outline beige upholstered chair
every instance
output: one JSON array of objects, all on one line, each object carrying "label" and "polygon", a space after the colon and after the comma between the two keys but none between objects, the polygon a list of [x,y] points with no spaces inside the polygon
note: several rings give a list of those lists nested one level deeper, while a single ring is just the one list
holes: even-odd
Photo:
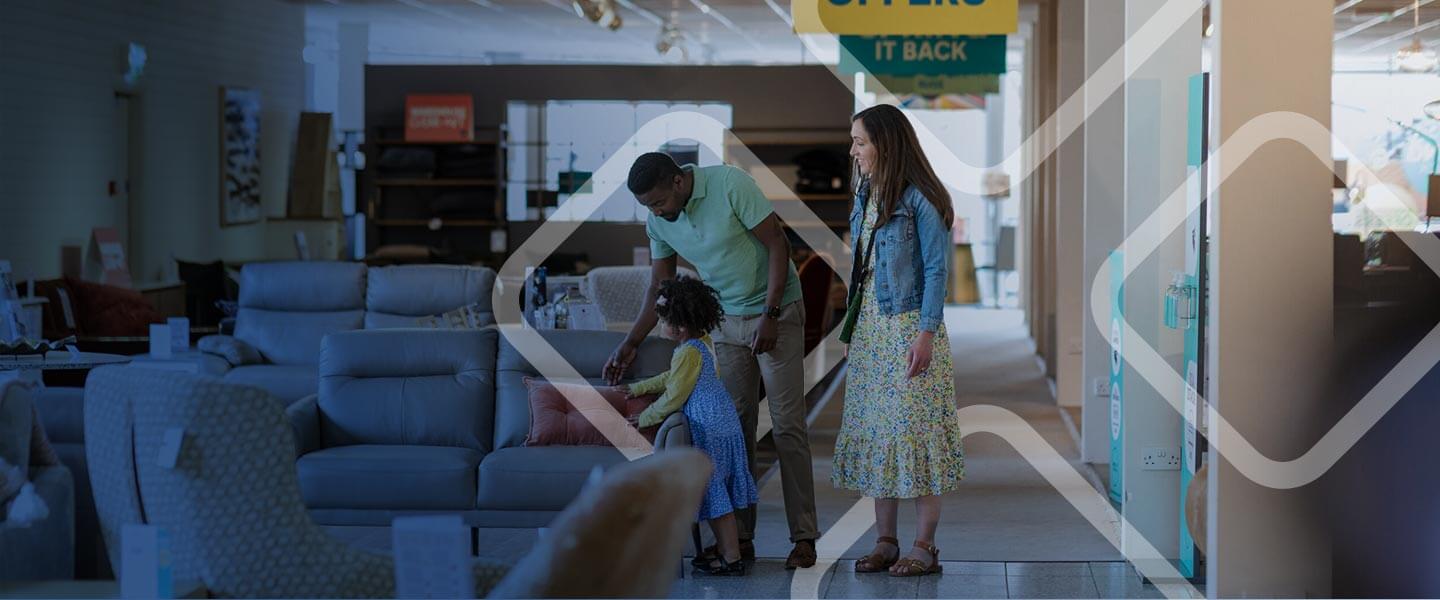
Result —
[{"label": "beige upholstered chair", "polygon": [[[38,442],[33,435],[44,435],[35,425],[31,386],[17,381],[0,382],[0,458],[9,466],[18,468],[8,473],[0,471],[0,581],[55,579],[69,579],[74,576],[75,554],[75,488],[71,471],[60,463],[44,441]],[[27,483],[46,510],[46,516],[21,524],[14,513],[6,514],[5,503]]]},{"label": "beige upholstered chair", "polygon": [[[616,267],[597,267],[587,273],[582,292],[590,299],[599,305],[602,316],[610,323],[628,323],[637,320],[645,293],[651,278],[651,266],[618,266]],[[691,269],[680,267],[676,274],[695,278],[699,277]]]},{"label": "beige upholstered chair", "polygon": [[708,457],[692,448],[673,448],[609,470],[602,482],[589,488],[554,521],[548,534],[491,592],[491,598],[651,598],[668,596],[675,581],[674,561],[679,556],[695,517],[712,468]]},{"label": "beige upholstered chair", "polygon": [[[394,597],[394,568],[390,557],[358,551],[326,535],[308,516],[298,488],[293,432],[282,410],[266,391],[181,372],[135,367],[105,367],[89,375],[85,399],[86,449],[99,517],[112,565],[119,565],[121,527],[130,523],[149,523],[165,529],[170,537],[173,578],[177,581],[197,581],[216,597]],[[178,428],[184,432],[180,455],[173,468],[160,467],[157,458],[167,431]],[[478,561],[474,569],[477,595],[483,595],[501,578],[508,566]]]}]

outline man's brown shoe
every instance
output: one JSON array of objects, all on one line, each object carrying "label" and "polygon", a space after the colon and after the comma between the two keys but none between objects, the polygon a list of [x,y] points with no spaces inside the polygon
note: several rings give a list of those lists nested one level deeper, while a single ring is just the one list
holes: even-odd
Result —
[{"label": "man's brown shoe", "polygon": [[809,568],[815,565],[817,558],[816,548],[813,540],[799,540],[796,544],[786,560],[785,567],[788,571],[799,568]]}]

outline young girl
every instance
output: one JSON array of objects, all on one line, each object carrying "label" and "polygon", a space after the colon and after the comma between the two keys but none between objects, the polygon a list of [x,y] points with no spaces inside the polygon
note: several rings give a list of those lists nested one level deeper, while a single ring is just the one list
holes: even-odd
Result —
[{"label": "young girl", "polygon": [[664,322],[670,336],[680,343],[674,351],[670,370],[654,377],[620,388],[632,396],[664,392],[658,400],[630,421],[641,428],[661,424],[674,411],[683,410],[688,420],[693,445],[711,457],[714,468],[700,507],[699,518],[710,522],[721,556],[696,563],[697,570],[714,575],[736,576],[746,574],[741,556],[735,511],[756,504],[758,500],[757,488],[749,470],[744,439],[736,407],[718,375],[707,332],[716,328],[723,317],[718,292],[696,279],[682,276],[678,279],[662,282],[656,302],[656,312]]}]

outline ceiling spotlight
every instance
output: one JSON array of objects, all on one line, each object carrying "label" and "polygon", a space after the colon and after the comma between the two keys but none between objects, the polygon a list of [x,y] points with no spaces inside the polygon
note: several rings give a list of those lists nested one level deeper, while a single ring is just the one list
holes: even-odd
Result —
[{"label": "ceiling spotlight", "polygon": [[615,0],[572,0],[572,4],[578,16],[613,31],[620,29],[623,23]]},{"label": "ceiling spotlight", "polygon": [[[1418,36],[1411,43],[1397,51],[1393,59],[1395,68],[1403,72],[1423,73],[1435,70],[1440,62],[1435,51],[1425,48]],[[1420,29],[1419,18],[1419,0],[1415,0],[1412,9],[1414,16],[1414,31],[1418,33]]]},{"label": "ceiling spotlight", "polygon": [[680,62],[688,62],[688,51],[685,47],[685,37],[678,24],[678,11],[672,11],[662,26],[656,44],[656,50],[662,57],[673,58],[672,51],[678,51]]},{"label": "ceiling spotlight", "polygon": [[1399,50],[1394,57],[1395,68],[1399,71],[1413,73],[1424,73],[1434,71],[1440,62],[1440,58],[1435,50],[1424,47],[1419,39],[1415,39],[1412,43]]}]

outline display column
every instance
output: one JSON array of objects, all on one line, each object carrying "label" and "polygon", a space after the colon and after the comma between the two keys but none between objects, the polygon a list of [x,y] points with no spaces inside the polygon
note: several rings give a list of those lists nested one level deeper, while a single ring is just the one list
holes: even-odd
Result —
[{"label": "display column", "polygon": [[[1208,346],[1210,377],[1206,396],[1211,402],[1207,540],[1210,596],[1329,597],[1331,568],[1329,526],[1314,508],[1320,499],[1316,483],[1284,479],[1298,465],[1287,462],[1303,457],[1333,424],[1322,421],[1333,332],[1333,247],[1331,227],[1330,117],[1331,113],[1333,3],[1304,0],[1215,0],[1211,3],[1215,50],[1212,75],[1212,176],[1219,186],[1211,197],[1213,324]],[[1266,461],[1281,461],[1266,470],[1252,468]]]},{"label": "display column", "polygon": [[[1187,175],[1188,95],[1190,78],[1201,70],[1202,13],[1200,3],[1162,3],[1149,0],[1128,0],[1124,11],[1127,35],[1126,68],[1132,75],[1125,85],[1125,168],[1123,269],[1122,388],[1122,473],[1124,489],[1122,512],[1128,525],[1122,532],[1122,550],[1144,571],[1168,565],[1144,563],[1173,561],[1179,553],[1181,414],[1171,400],[1178,397],[1172,383],[1183,367],[1184,334],[1164,325],[1165,298],[1170,281],[1184,269],[1184,232],[1180,222],[1163,222],[1157,228],[1152,217],[1181,212],[1165,202],[1178,192],[1183,193]],[[1148,559],[1136,555],[1142,540],[1155,548],[1163,559]]]},{"label": "display column", "polygon": [[1056,115],[1060,140],[1056,156],[1056,315],[1057,365],[1056,386],[1058,403],[1063,406],[1081,406],[1083,398],[1082,342],[1084,281],[1083,243],[1084,223],[1084,152],[1085,148],[1084,99],[1079,94],[1085,79],[1085,2],[1060,2],[1058,6],[1058,99],[1060,106]]},{"label": "display column", "polygon": [[[1125,40],[1124,0],[1088,0],[1085,4],[1084,60],[1087,80],[1083,91],[1086,113],[1084,145],[1083,302],[1083,366],[1082,461],[1107,465],[1110,461],[1111,422],[1109,389],[1111,356],[1109,321],[1111,307],[1108,262],[1111,252],[1118,248],[1123,238],[1124,146],[1124,96],[1120,83],[1123,76],[1123,62],[1115,61],[1107,71],[1101,67],[1120,51]],[[1098,326],[1093,316],[1097,309],[1103,317]]]}]

